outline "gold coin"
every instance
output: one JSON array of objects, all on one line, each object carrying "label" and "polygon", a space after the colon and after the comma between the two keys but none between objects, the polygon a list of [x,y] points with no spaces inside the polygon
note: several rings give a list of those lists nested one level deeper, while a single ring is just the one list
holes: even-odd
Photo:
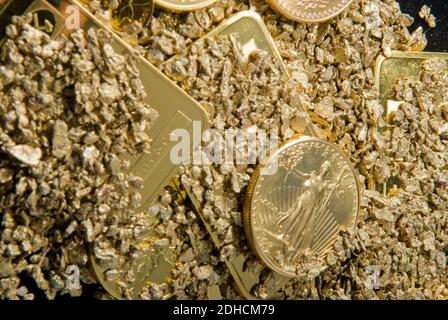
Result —
[{"label": "gold coin", "polygon": [[159,6],[176,12],[191,11],[192,11],[204,8],[212,4],[218,0],[155,0],[155,3]]},{"label": "gold coin", "polygon": [[317,138],[302,137],[286,143],[270,156],[265,163],[257,168],[251,180],[244,203],[244,224],[246,233],[253,249],[263,263],[272,270],[288,277],[296,277],[300,259],[304,253],[309,252],[323,258],[336,240],[341,229],[354,229],[359,211],[359,187],[355,172],[350,162],[335,145]]},{"label": "gold coin", "polygon": [[273,9],[287,18],[294,21],[308,23],[318,23],[326,21],[340,14],[343,10],[347,8],[353,0],[267,0]]},{"label": "gold coin", "polygon": [[[280,60],[283,60],[262,18],[257,12],[249,11],[242,11],[228,18],[197,42],[218,36],[227,36],[232,34],[236,35],[243,52],[247,57],[255,50],[263,50],[276,57]],[[239,255],[226,259],[225,262],[230,273],[233,277],[236,291],[244,298],[250,300],[259,299],[253,295],[253,288],[261,282],[263,272],[266,268],[261,263],[253,264],[251,267],[247,268],[245,263],[247,254],[241,253]],[[176,179],[172,181],[176,189],[183,195],[185,199],[189,199],[193,208],[203,223],[210,237],[216,248],[221,248],[223,244],[219,237],[215,232],[202,211],[202,206],[190,187],[186,186],[181,186],[181,182]],[[272,273],[271,277],[263,278],[263,282],[266,286],[266,290],[264,299],[277,299],[280,289],[291,279],[276,273]],[[171,63],[175,63],[176,59],[181,59],[182,55],[171,58]],[[282,66],[286,73],[286,67],[282,62]]]},{"label": "gold coin", "polygon": [[140,22],[143,26],[147,26],[152,16],[154,8],[154,4],[153,0],[120,0],[119,5],[116,9],[112,11],[112,20],[115,28],[121,29],[132,23],[136,21]]},{"label": "gold coin", "polygon": [[0,11],[5,4],[6,6],[6,4],[8,0],[0,0]]},{"label": "gold coin", "polygon": [[[172,295],[172,289],[169,285],[171,273],[175,263],[175,254],[168,248],[160,250],[152,244],[147,248],[140,247],[141,252],[139,253],[140,257],[134,261],[130,262],[125,269],[119,271],[125,274],[130,270],[135,276],[131,287],[123,281],[122,277],[116,280],[108,280],[106,274],[110,270],[103,264],[91,254],[90,257],[92,268],[99,282],[108,293],[116,299],[120,300],[125,299],[139,300],[144,289],[152,285],[161,286],[164,294],[158,299],[169,299]],[[129,292],[129,297],[123,290],[123,285],[127,288],[132,288]]]}]

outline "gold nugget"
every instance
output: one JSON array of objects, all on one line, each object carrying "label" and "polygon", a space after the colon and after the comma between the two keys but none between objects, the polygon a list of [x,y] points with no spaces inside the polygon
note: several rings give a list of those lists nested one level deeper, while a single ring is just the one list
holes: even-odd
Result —
[{"label": "gold nugget", "polygon": [[[170,151],[174,143],[170,139],[170,134],[174,129],[183,128],[191,132],[193,131],[193,121],[200,121],[204,130],[208,128],[208,116],[203,108],[144,58],[139,57],[137,65],[147,94],[146,102],[159,112],[159,118],[146,133],[153,141],[149,154],[137,157],[129,155],[126,159],[130,161],[130,170],[133,175],[139,177],[143,182],[143,189],[132,189],[141,194],[141,207],[134,210],[136,214],[148,214],[147,220],[151,223],[151,218],[148,209],[163,189],[170,181],[176,173],[177,166],[170,161]],[[99,281],[112,296],[118,299],[128,298],[139,299],[141,290],[153,284],[162,285],[168,288],[169,276],[174,265],[176,258],[170,246],[161,244],[152,230],[147,230],[144,241],[132,244],[138,248],[139,258],[130,260],[126,267],[136,275],[129,286],[118,280],[114,281],[106,279],[105,273],[109,270],[102,260],[96,258],[95,248],[92,248],[90,258],[93,269]],[[53,37],[69,33],[74,30],[68,22],[71,14],[79,12],[79,27],[86,29],[93,27],[108,29],[105,25],[89,12],[77,0],[64,0],[52,1],[52,4],[42,0],[36,0],[25,11],[16,14],[33,13],[47,11],[53,15],[55,21]],[[112,32],[112,46],[116,52],[133,51],[133,48]],[[167,298],[171,295],[168,289],[163,298]],[[122,270],[124,275],[127,270]],[[77,10],[67,10],[69,8]]]},{"label": "gold nugget", "polygon": [[[261,188],[266,191],[278,188],[285,182],[289,183],[291,189],[295,188],[295,197],[286,198],[287,194],[280,191],[277,195],[281,198],[279,208],[287,202],[292,207],[284,210],[283,215],[287,210],[296,212],[290,217],[302,218],[303,212],[298,208],[304,203],[307,194],[309,209],[306,213],[312,222],[303,228],[303,235],[297,239],[293,237],[297,227],[287,231],[289,235],[284,238],[294,238],[294,242],[311,243],[304,248],[309,249],[323,257],[334,241],[340,229],[345,227],[353,229],[358,215],[359,187],[354,171],[350,163],[337,148],[331,144],[317,138],[308,138],[318,136],[318,131],[313,125],[297,96],[295,104],[301,120],[296,131],[306,135],[300,140],[299,149],[308,144],[317,148],[313,151],[308,150],[306,155],[307,163],[312,163],[315,167],[303,167],[304,175],[310,175],[308,183],[304,181],[296,181],[292,178],[285,179],[285,174],[280,171],[271,177],[280,186],[264,186],[260,176],[254,175],[252,184],[254,188],[261,182]],[[253,50],[264,50],[281,60],[280,55],[260,16],[253,12],[248,11],[240,13],[232,17],[206,36],[224,35],[236,34],[244,55],[249,56]],[[252,270],[243,268],[246,257],[242,254],[225,261],[234,279],[239,291],[245,298],[252,299],[251,290],[260,280],[263,264]],[[268,212],[259,210],[263,200],[249,190],[244,208],[244,220],[247,236],[255,249],[263,246],[268,250],[277,245],[275,238],[260,245],[258,235],[261,231],[250,222],[263,218]],[[275,271],[269,280],[267,286],[266,298],[275,298],[276,293],[291,277],[295,277],[295,259],[291,259],[285,270],[270,263],[267,258],[259,258],[265,265]],[[188,186],[184,186],[188,196],[205,225],[216,247],[222,247],[222,243],[209,224],[201,211],[201,204],[196,198]],[[303,253],[302,247],[296,245],[289,254],[297,257]],[[303,185],[313,184],[303,198],[300,197],[301,192],[305,192]],[[277,252],[273,251],[265,254],[270,255],[270,259],[281,258]],[[321,177],[318,165],[323,170],[327,167],[326,161],[332,164]],[[329,191],[332,181],[326,181],[329,177],[336,180],[333,191]],[[333,197],[346,196],[342,192],[347,192],[348,196],[337,203]],[[276,152],[287,153],[291,151],[282,149]],[[314,193],[316,188],[323,188],[320,193]],[[333,212],[331,205],[338,205]],[[322,186],[315,185],[322,180]],[[272,215],[281,211],[273,210]],[[297,210],[293,210],[292,205],[297,206]],[[304,165],[297,163],[298,168]],[[328,199],[325,201],[325,193]],[[347,187],[345,191],[340,190]]]},{"label": "gold nugget", "polygon": [[[448,66],[448,53],[438,52],[430,52],[410,51],[406,52],[400,51],[394,51],[388,56],[381,55],[377,58],[374,69],[375,86],[380,96],[380,99],[384,108],[384,119],[387,124],[386,130],[393,130],[395,116],[401,105],[405,103],[404,101],[398,101],[394,96],[395,90],[394,88],[397,80],[405,78],[418,79],[420,75],[422,62],[428,59],[439,59],[446,60]],[[385,196],[394,194],[398,188],[399,184],[399,177],[392,177],[385,184],[380,184],[373,180],[369,182],[370,189],[375,189]]]},{"label": "gold nugget", "polygon": [[429,59],[442,59],[448,61],[448,53],[436,52],[424,52],[408,51],[410,52],[393,51],[391,55],[387,57],[380,55],[377,59],[374,70],[375,81],[375,85],[381,97],[383,104],[389,112],[386,114],[390,114],[395,108],[396,103],[402,103],[393,100],[394,85],[398,79],[409,77],[416,79],[419,77],[422,61]]}]

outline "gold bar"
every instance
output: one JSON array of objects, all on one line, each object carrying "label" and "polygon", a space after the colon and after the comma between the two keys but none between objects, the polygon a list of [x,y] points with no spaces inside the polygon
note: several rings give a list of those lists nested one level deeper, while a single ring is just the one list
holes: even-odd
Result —
[{"label": "gold bar", "polygon": [[[208,34],[204,38],[212,37],[217,35],[224,36],[232,34],[236,34],[240,43],[244,54],[248,56],[255,50],[263,50],[278,58],[281,62],[286,73],[286,67],[283,63],[279,52],[267,28],[262,19],[257,13],[250,11],[243,11],[229,18]],[[260,282],[260,278],[261,272],[266,268],[259,262],[254,268],[245,270],[244,266],[245,258],[244,253],[238,256],[227,260],[225,262],[231,274],[234,279],[237,291],[245,298],[249,300],[258,299],[250,293],[252,288]],[[190,189],[184,186],[177,180],[172,180],[177,189],[186,199],[188,197],[195,210],[203,222],[216,248],[220,249],[223,245],[204,216],[201,210],[201,204],[194,195]],[[267,287],[271,289],[266,298],[269,299],[275,299],[278,291],[291,279],[277,273],[273,272],[271,277],[265,281]],[[304,132],[309,135],[316,136],[314,127],[311,122],[310,118],[297,97],[296,101],[296,105],[303,117]],[[178,57],[174,57],[170,59],[175,59]]]},{"label": "gold bar", "polygon": [[[170,161],[170,151],[175,142],[170,141],[170,133],[176,129],[186,129],[191,135],[193,131],[193,121],[200,121],[204,131],[209,127],[208,115],[201,105],[193,99],[137,52],[134,48],[124,41],[102,22],[83,7],[82,3],[76,0],[37,0],[24,4],[27,0],[21,1],[22,6],[18,6],[18,1],[13,0],[0,10],[0,21],[5,22],[5,26],[10,23],[11,16],[45,11],[46,15],[50,15],[55,25],[51,34],[53,38],[69,33],[75,30],[67,21],[73,21],[73,9],[79,12],[79,27],[85,30],[92,28],[100,28],[109,30],[112,35],[112,45],[117,53],[131,52],[138,56],[138,68],[140,72],[141,80],[146,90],[147,96],[145,102],[158,111],[159,117],[155,124],[146,133],[153,141],[150,152],[141,156],[135,157],[127,156],[131,163],[131,174],[139,176],[144,180],[144,190],[133,190],[140,193],[142,197],[142,206],[136,211],[141,212],[147,210],[157,198],[159,194],[168,184],[176,173],[178,166]],[[167,282],[172,269],[176,261],[173,252],[169,249],[164,252],[156,252],[147,249],[155,237],[153,230],[148,230],[147,241],[139,244],[144,253],[139,261],[133,262],[132,267],[137,275],[135,282],[132,289],[134,299],[139,299],[140,290],[149,284],[154,283],[162,284]],[[118,299],[125,298],[115,283],[108,283],[105,279],[102,267],[92,255],[91,263],[99,281],[110,294]],[[198,143],[192,147],[197,147]]]},{"label": "gold bar", "polygon": [[386,57],[382,55],[378,57],[374,67],[375,86],[380,94],[383,105],[386,106],[388,100],[392,100],[393,97],[394,85],[398,79],[408,77],[416,79],[419,77],[421,64],[424,60],[431,59],[445,59],[448,63],[448,53],[434,52],[425,52],[411,51],[405,52],[397,51],[393,51],[391,57]]},{"label": "gold bar", "polygon": [[[393,51],[391,56],[387,57],[380,55],[377,59],[374,68],[374,74],[375,86],[380,96],[381,102],[384,108],[384,117],[389,128],[394,126],[391,122],[392,117],[403,102],[394,100],[394,86],[397,80],[404,78],[418,79],[420,76],[421,65],[424,60],[431,59],[443,59],[447,61],[448,68],[448,53],[436,52],[408,51]],[[388,181],[381,185],[372,180],[368,188],[376,190],[386,196],[394,194],[398,186],[398,181],[397,177],[393,177]]]}]

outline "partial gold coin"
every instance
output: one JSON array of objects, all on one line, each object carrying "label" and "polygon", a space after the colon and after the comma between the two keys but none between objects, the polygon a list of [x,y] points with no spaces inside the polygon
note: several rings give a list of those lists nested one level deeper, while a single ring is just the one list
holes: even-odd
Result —
[{"label": "partial gold coin", "polygon": [[[142,294],[152,286],[156,287],[159,295],[155,299],[169,299],[172,295],[172,288],[170,284],[170,276],[176,262],[176,257],[173,250],[161,240],[153,237],[148,237],[146,240],[134,245],[136,250],[133,258],[124,263],[119,263],[120,259],[124,259],[124,257],[113,254],[113,248],[99,248],[93,245],[91,249],[90,260],[92,268],[99,282],[108,293],[116,299],[122,300],[127,299],[138,300],[143,298]],[[117,266],[123,267],[117,270]],[[127,279],[132,275],[130,280]]]},{"label": "partial gold coin", "polygon": [[308,23],[320,23],[328,20],[338,15],[351,4],[353,0],[267,0],[273,9],[287,18],[294,21]]},{"label": "partial gold coin", "polygon": [[316,138],[302,137],[286,143],[268,158],[265,164],[258,167],[255,172],[248,188],[244,204],[244,223],[246,234],[255,252],[263,263],[274,271],[288,277],[296,277],[301,258],[308,252],[324,258],[336,239],[341,229],[355,229],[359,208],[359,187],[355,172],[350,162],[335,144]]},{"label": "partial gold coin", "polygon": [[155,0],[155,3],[159,6],[176,12],[191,11],[192,11],[204,8],[212,4],[218,0]]},{"label": "partial gold coin", "polygon": [[143,26],[147,26],[152,16],[154,8],[154,4],[153,0],[119,0],[119,5],[116,9],[112,11],[112,19],[114,27],[118,29],[121,29],[132,23],[136,21],[140,22]]}]

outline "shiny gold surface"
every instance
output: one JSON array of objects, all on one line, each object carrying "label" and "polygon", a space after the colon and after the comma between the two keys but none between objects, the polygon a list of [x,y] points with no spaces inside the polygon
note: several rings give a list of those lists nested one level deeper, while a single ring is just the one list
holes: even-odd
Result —
[{"label": "shiny gold surface", "polygon": [[[281,57],[269,32],[261,17],[257,13],[250,11],[243,11],[229,18],[208,34],[206,37],[221,35],[237,34],[240,42],[245,54],[249,55],[252,51],[257,49],[266,51],[281,59]],[[241,295],[245,298],[251,300],[256,298],[250,293],[252,288],[259,283],[261,274],[265,267],[261,264],[251,269],[245,269],[243,265],[246,258],[242,254],[225,262],[235,282],[236,288]],[[217,235],[215,234],[202,213],[200,203],[189,189],[182,186],[176,180],[177,190],[184,190],[196,211],[203,222],[214,244],[217,248],[221,248],[222,244]],[[267,286],[271,291],[267,293],[267,299],[275,299],[277,293],[289,279],[277,273],[273,273],[267,282]],[[314,133],[314,129],[306,113],[297,98],[296,102],[298,107],[304,118],[304,123],[307,133]]]},{"label": "shiny gold surface", "polygon": [[[201,121],[205,131],[209,126],[208,117],[204,109],[176,85],[153,66],[145,59],[140,57],[138,63],[141,79],[147,91],[146,102],[159,112],[159,118],[147,133],[153,140],[150,153],[139,157],[130,157],[132,174],[141,177],[144,181],[144,188],[135,191],[141,193],[142,199],[142,206],[136,211],[141,212],[146,211],[162,189],[168,184],[178,168],[170,160],[170,151],[173,144],[170,140],[170,133],[174,130],[180,128],[193,132],[192,121]],[[134,286],[134,293],[148,284],[164,282],[170,273],[175,261],[173,254],[168,248],[162,251],[157,250],[147,243],[138,244],[142,249],[142,259],[133,265],[133,269],[138,272]],[[91,27],[100,28],[108,28],[82,7],[81,3],[75,0],[52,0],[53,5],[43,0],[36,0],[27,8],[26,13],[41,10],[48,10],[54,14],[56,22],[53,37],[70,32],[66,27],[66,8],[70,5],[79,6],[81,15],[80,20],[82,28],[87,29]],[[92,259],[92,264],[100,282],[110,294],[117,298],[123,298],[117,285],[106,281],[103,275],[104,270]],[[113,34],[113,46],[116,51],[121,53],[135,50],[117,36]],[[148,230],[148,239],[153,239],[154,235]]]},{"label": "shiny gold surface", "polygon": [[[403,101],[396,101],[394,95],[394,86],[397,80],[404,78],[418,79],[420,75],[421,65],[424,60],[437,58],[440,59],[448,60],[448,53],[436,52],[431,52],[409,51],[405,52],[399,51],[393,51],[389,58],[381,55],[377,58],[374,69],[375,86],[378,91],[383,106],[385,111],[384,117],[389,126],[393,127],[391,120]],[[382,185],[371,180],[370,189],[374,189],[386,196],[391,192],[398,187],[398,180],[395,176]]]},{"label": "shiny gold surface", "polygon": [[[171,272],[176,262],[176,255],[168,248],[161,250],[155,245],[156,235],[148,236],[145,242],[140,243],[139,246],[142,253],[139,259],[133,262],[131,267],[136,277],[132,289],[132,299],[136,300],[140,299],[140,294],[144,288],[152,284],[162,285],[163,284],[169,284],[170,280]],[[121,292],[119,283],[115,282],[111,282],[106,279],[104,275],[105,270],[91,254],[90,261],[93,270],[103,288],[116,299],[123,299],[125,298]],[[162,299],[168,299],[172,297],[172,292],[170,290]]]},{"label": "shiny gold surface", "polygon": [[218,0],[155,0],[155,3],[159,6],[176,12],[191,11],[196,10],[207,7],[217,1]]},{"label": "shiny gold surface", "polygon": [[[144,58],[140,58],[139,63],[140,73],[148,95],[147,102],[160,113],[160,118],[147,134],[155,140],[150,154],[137,158],[129,158],[132,163],[131,169],[133,174],[141,176],[145,181],[145,189],[136,191],[141,193],[143,204],[139,211],[146,210],[162,188],[167,185],[178,168],[170,162],[169,155],[172,145],[169,139],[169,135],[174,129],[183,128],[192,133],[192,120],[200,120],[205,131],[208,127],[208,117],[202,107],[162,74]],[[254,12],[243,12],[233,17],[214,30],[210,35],[237,33],[246,54],[250,54],[251,50],[258,49],[266,50],[281,59],[280,55],[268,31],[261,18]],[[175,258],[169,249],[162,252],[152,246],[156,236],[148,230],[147,241],[140,244],[143,254],[142,260],[135,263],[133,267],[138,276],[135,282],[134,292],[135,296],[140,289],[151,283],[161,283],[169,281],[169,277]],[[251,299],[255,298],[250,294],[250,289],[259,282],[263,266],[250,270],[244,270],[243,265],[245,257],[241,255],[231,260],[226,262],[241,294],[246,298]],[[41,9],[50,10],[55,15],[56,23],[53,37],[69,32],[66,28],[65,21],[65,10],[68,5],[81,5],[75,0],[51,0],[59,5],[57,9],[44,0],[37,0],[29,7],[28,12],[34,12]],[[105,270],[92,258],[92,265],[100,281],[107,291],[117,298],[123,298],[117,285],[106,281],[103,274]],[[291,275],[283,271],[272,274],[268,287],[272,289],[268,294],[268,298],[275,298],[276,293],[286,282]],[[296,102],[299,112],[303,117],[303,133],[312,136],[316,136],[316,132],[308,116],[297,97]],[[81,9],[82,15],[82,27],[86,29],[90,27],[106,27],[85,9]],[[218,248],[222,245],[200,212],[200,205],[187,189],[192,202],[198,210],[199,215],[204,221],[214,243]],[[118,37],[114,35],[114,48],[119,52],[134,50]],[[254,237],[248,236],[253,244],[257,241]]]},{"label": "shiny gold surface", "polygon": [[448,53],[430,52],[416,52],[408,51],[410,52],[393,51],[390,57],[379,56],[376,61],[374,73],[375,77],[375,85],[380,94],[384,106],[386,107],[388,100],[393,100],[394,85],[398,79],[408,77],[416,79],[419,77],[421,66],[423,60],[436,58],[448,60]]},{"label": "shiny gold surface", "polygon": [[267,0],[273,9],[288,19],[299,22],[308,23],[320,23],[331,19],[338,15],[350,5],[353,0]]},{"label": "shiny gold surface", "polygon": [[[253,12],[247,11],[234,15],[206,36],[237,34],[239,40],[245,54],[249,55],[253,50],[258,49],[265,50],[280,59],[282,59],[269,32],[260,16]],[[250,294],[251,290],[260,280],[261,273],[264,269],[264,266],[260,264],[255,269],[245,270],[243,266],[245,259],[243,254],[238,257],[225,261],[235,281],[237,288],[241,295],[247,299],[256,299]],[[267,286],[271,291],[267,293],[267,299],[275,299],[278,290],[282,288],[290,278],[290,274],[283,272],[274,272],[268,281]],[[300,100],[297,96],[294,103],[298,109],[298,113],[302,115],[299,131],[309,136],[317,136],[317,130],[313,125],[307,113],[300,102]],[[189,189],[185,188],[188,195],[199,216],[203,221],[210,236],[216,247],[220,248],[222,245],[212,228],[207,222],[201,211],[201,205]],[[354,201],[359,201],[358,186],[350,163],[345,161],[345,164],[353,175],[351,180],[355,182],[356,191],[354,194]],[[254,243],[251,233],[251,227],[246,229],[250,241]],[[355,220],[358,213],[358,206],[354,210]],[[248,213],[254,211],[249,208]],[[348,226],[353,228],[355,224]],[[329,241],[325,247],[328,248]],[[247,198],[252,198],[249,194]]]},{"label": "shiny gold surface", "polygon": [[[335,145],[317,138],[301,137],[286,143],[270,156],[264,165],[259,165],[251,180],[244,203],[244,226],[252,247],[264,264],[274,271],[287,277],[295,277],[297,267],[303,254],[310,253],[323,257],[335,241],[341,229],[355,229],[359,208],[359,186],[351,163]],[[277,173],[273,175],[263,175],[261,170],[278,165]]]},{"label": "shiny gold surface", "polygon": [[[210,37],[218,35],[224,36],[232,34],[236,34],[241,45],[241,47],[246,56],[256,49],[268,52],[278,59],[282,64],[284,70],[287,74],[288,71],[282,60],[282,58],[269,31],[266,26],[261,16],[255,12],[251,11],[243,11],[234,15],[226,20],[208,34],[205,37]],[[314,127],[308,114],[304,108],[298,96],[296,96],[293,103],[298,108],[298,118],[300,122],[302,133],[309,135],[316,136],[318,135],[316,128]]]},{"label": "shiny gold surface", "polygon": [[[225,262],[235,282],[236,288],[240,295],[246,299],[251,300],[256,299],[250,292],[253,287],[260,282],[260,275],[264,268],[261,264],[253,269],[248,269],[244,268],[245,256],[241,254],[236,257],[225,260]],[[174,182],[177,186],[177,190],[182,194],[184,194],[185,199],[189,199],[195,210],[202,220],[211,239],[216,248],[221,248],[223,244],[215,233],[214,233],[212,228],[203,215],[201,209],[201,205],[189,188],[185,188],[176,179]],[[275,299],[278,289],[279,291],[288,279],[280,274],[274,273],[267,283],[267,287],[272,291],[267,293],[267,299]]]},{"label": "shiny gold surface", "polygon": [[216,28],[211,31],[206,37],[211,37],[217,35],[225,36],[232,34],[237,34],[243,51],[247,56],[255,49],[263,50],[271,54],[280,58],[280,54],[261,16],[255,12],[251,11],[243,11],[234,15],[222,23]]},{"label": "shiny gold surface", "polygon": [[146,27],[150,21],[154,10],[154,4],[153,0],[120,0],[119,5],[116,9],[112,11],[112,23],[117,29],[121,29],[125,27],[135,21],[141,22],[142,26]]}]

